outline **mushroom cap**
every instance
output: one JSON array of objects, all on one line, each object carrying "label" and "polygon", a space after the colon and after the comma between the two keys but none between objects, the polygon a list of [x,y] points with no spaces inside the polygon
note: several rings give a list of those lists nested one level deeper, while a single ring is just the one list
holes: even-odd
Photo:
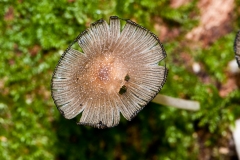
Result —
[{"label": "mushroom cap", "polygon": [[[110,18],[110,24],[101,19],[92,24],[88,29],[81,33],[67,49],[61,57],[53,73],[51,86],[53,100],[60,112],[66,119],[71,119],[82,113],[79,124],[88,125],[98,128],[112,127],[118,125],[120,118],[120,112],[129,122],[141,110],[156,96],[163,86],[166,80],[167,74],[167,70],[165,66],[159,66],[159,62],[166,58],[166,53],[162,45],[156,35],[143,27],[130,20],[124,20],[112,15]],[[71,47],[77,42],[81,48],[83,53]],[[120,21],[126,21],[125,26],[121,29]]]},{"label": "mushroom cap", "polygon": [[235,39],[234,44],[235,57],[237,61],[237,62],[240,69],[240,31],[238,31],[238,32]]}]

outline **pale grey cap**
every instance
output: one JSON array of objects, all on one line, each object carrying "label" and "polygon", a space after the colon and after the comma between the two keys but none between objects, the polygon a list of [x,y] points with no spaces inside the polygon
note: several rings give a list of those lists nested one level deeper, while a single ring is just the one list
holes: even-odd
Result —
[{"label": "pale grey cap", "polygon": [[[52,96],[56,105],[65,118],[71,119],[82,113],[79,124],[89,125],[94,127],[101,128],[112,127],[118,125],[120,118],[120,112],[129,121],[146,105],[156,96],[163,86],[166,80],[167,74],[167,70],[165,66],[160,66],[158,63],[166,57],[166,53],[157,36],[152,33],[143,27],[130,20],[123,20],[113,15],[110,19],[110,24],[101,19],[91,25],[87,30],[80,34],[77,38],[69,47],[62,56],[54,72],[52,79]],[[83,53],[72,48],[73,43],[78,43],[82,49]],[[120,21],[126,21],[125,26],[121,29]]]}]

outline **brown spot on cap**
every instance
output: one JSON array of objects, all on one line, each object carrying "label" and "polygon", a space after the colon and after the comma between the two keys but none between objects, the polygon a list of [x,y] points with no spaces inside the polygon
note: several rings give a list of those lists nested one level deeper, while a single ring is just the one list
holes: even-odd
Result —
[{"label": "brown spot on cap", "polygon": [[128,82],[130,80],[130,76],[127,74],[124,79],[124,80]]},{"label": "brown spot on cap", "polygon": [[120,88],[119,93],[120,95],[124,94],[127,90],[127,87],[124,85]]}]

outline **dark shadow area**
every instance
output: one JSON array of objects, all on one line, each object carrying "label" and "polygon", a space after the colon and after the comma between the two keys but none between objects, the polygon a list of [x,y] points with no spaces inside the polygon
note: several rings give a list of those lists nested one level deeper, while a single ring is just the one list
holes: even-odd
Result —
[{"label": "dark shadow area", "polygon": [[[57,121],[53,123],[58,139],[57,145],[59,149],[56,158],[58,160],[62,160],[67,159],[71,160],[78,159],[125,159],[135,159],[137,156],[137,159],[154,159],[157,155],[166,154],[176,149],[179,142],[174,143],[169,143],[166,132],[168,127],[170,127],[173,125],[184,133],[189,134],[189,130],[184,124],[179,121],[175,119],[163,120],[160,119],[160,116],[163,111],[169,108],[161,106],[151,103],[143,109],[144,111],[140,112],[132,121],[128,122],[122,117],[119,125],[115,127],[107,129],[98,129],[86,126],[79,126],[75,124],[76,119],[72,120],[67,120],[62,117]],[[163,121],[169,121],[167,123]]]}]

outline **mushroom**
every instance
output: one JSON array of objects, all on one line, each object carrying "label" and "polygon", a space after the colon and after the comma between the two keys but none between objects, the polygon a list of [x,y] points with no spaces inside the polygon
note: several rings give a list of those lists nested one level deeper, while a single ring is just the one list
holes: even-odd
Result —
[{"label": "mushroom", "polygon": [[[151,101],[159,92],[165,83],[167,75],[167,70],[165,66],[160,66],[159,63],[166,57],[166,53],[157,36],[145,28],[130,20],[121,19],[115,16],[110,16],[110,25],[102,19],[92,24],[88,29],[81,33],[67,49],[61,57],[55,69],[52,79],[51,88],[52,86],[52,96],[55,104],[66,119],[71,119],[82,113],[79,124],[87,125],[99,128],[103,128],[112,127],[118,125],[120,120],[120,113],[129,121]],[[81,48],[83,53],[73,48],[74,43],[78,43]],[[125,21],[126,23],[122,30],[120,22]]]},{"label": "mushroom", "polygon": [[[233,137],[236,148],[237,153],[238,155],[239,160],[240,158],[240,136],[239,138],[240,130],[240,119],[238,119],[235,121],[235,125],[236,126],[232,127]],[[238,65],[238,66],[240,69],[240,31],[238,31],[238,32],[235,39],[234,43],[234,47],[235,55]],[[234,74],[235,73],[239,72],[239,69],[237,70],[235,66],[234,72],[235,70]],[[233,66],[232,64],[231,66]]]},{"label": "mushroom", "polygon": [[235,56],[239,67],[240,69],[240,31],[238,31],[238,32],[235,39],[234,46]]},{"label": "mushroom", "polygon": [[176,98],[160,94],[156,94],[158,95],[151,101],[155,103],[164,105],[174,107],[179,109],[183,109],[188,110],[196,111],[200,109],[200,105],[198,101],[186,100],[178,98]]}]

